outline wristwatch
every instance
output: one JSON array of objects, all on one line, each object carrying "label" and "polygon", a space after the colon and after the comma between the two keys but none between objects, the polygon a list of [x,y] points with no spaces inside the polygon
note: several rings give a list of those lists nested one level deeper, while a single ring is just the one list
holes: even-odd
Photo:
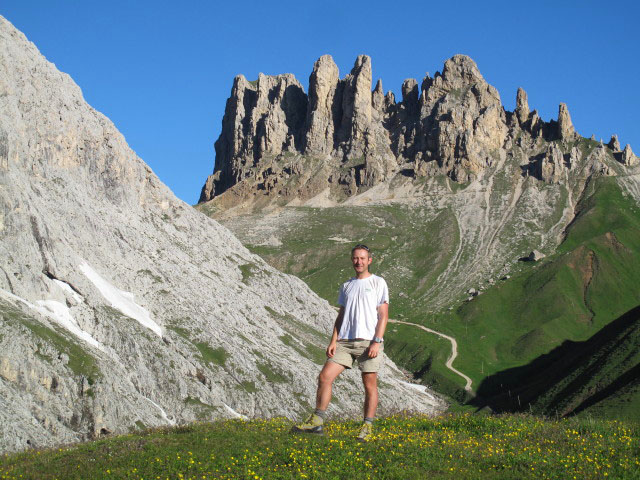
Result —
[{"label": "wristwatch", "polygon": [[375,336],[377,337],[374,337],[373,341],[377,343],[382,343],[384,342],[383,338],[379,337]]}]

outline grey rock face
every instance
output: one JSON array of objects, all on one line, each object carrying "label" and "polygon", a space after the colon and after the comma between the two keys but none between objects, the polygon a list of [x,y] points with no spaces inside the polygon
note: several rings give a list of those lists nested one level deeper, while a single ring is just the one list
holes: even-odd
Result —
[{"label": "grey rock face", "polygon": [[423,156],[429,156],[431,145],[435,151],[432,154],[440,168],[440,173],[446,173],[456,180],[468,181],[476,176],[497,157],[499,149],[503,146],[507,132],[506,120],[497,90],[486,82],[471,59],[462,55],[457,55],[446,61],[442,75],[436,74],[432,83],[426,78],[422,85],[431,85],[423,97],[421,112],[422,133],[426,139],[426,148],[423,152]]},{"label": "grey rock face", "polygon": [[[315,64],[309,80],[309,95],[305,94],[292,76],[260,77],[257,84],[268,85],[267,92],[291,90],[290,101],[281,94],[262,95],[262,101],[254,100],[260,89],[240,77],[236,78],[224,117],[222,133],[216,144],[216,162],[213,175],[205,182],[199,202],[206,202],[218,196],[221,206],[257,203],[304,201],[323,193],[329,198],[340,200],[402,175],[415,178],[445,175],[456,181],[465,183],[480,177],[486,169],[494,167],[513,149],[515,141],[528,143],[524,150],[533,166],[524,172],[545,181],[558,181],[564,167],[570,168],[587,157],[582,151],[573,154],[563,150],[564,162],[549,150],[548,142],[560,140],[569,151],[582,138],[575,132],[567,106],[560,103],[557,121],[544,122],[536,110],[530,111],[526,91],[518,88],[515,112],[505,112],[497,90],[485,81],[473,59],[459,54],[446,61],[443,70],[432,77],[427,73],[420,84],[414,78],[403,81],[401,102],[397,102],[391,92],[384,94],[380,79],[372,91],[372,68],[370,58],[364,55],[358,57],[351,72],[341,81],[337,67],[329,55],[324,55]],[[261,129],[255,119],[260,119],[266,126]]]},{"label": "grey rock face", "polygon": [[539,163],[538,178],[539,178],[548,183],[560,183],[564,178],[564,171],[570,166],[569,162],[565,161],[565,156],[562,152],[557,144],[551,142],[545,155],[543,155]]},{"label": "grey rock face", "polygon": [[235,78],[231,96],[227,102],[221,135],[215,144],[216,156],[229,159],[213,177],[207,180],[208,185],[204,188],[201,195],[204,199],[218,189],[222,191],[251,174],[251,170],[260,158],[266,155],[288,151],[294,151],[303,145],[303,128],[306,117],[306,107],[307,97],[298,81],[290,73],[273,77],[260,74],[256,82],[248,82],[242,74]]},{"label": "grey rock face", "polygon": [[[226,417],[283,415],[294,417],[307,410],[315,392],[315,381],[335,312],[296,278],[282,274],[245,249],[229,231],[176,198],[131,149],[111,122],[84,102],[81,91],[68,76],[44,59],[32,43],[0,16],[0,448],[2,452],[67,443],[141,428]],[[204,190],[210,193],[245,177],[253,161],[273,152],[301,149],[306,117],[306,97],[292,75],[260,76],[255,85],[238,76],[234,82],[234,94],[227,104],[224,130],[216,145],[218,155],[239,161],[224,165]],[[436,413],[444,404],[433,395],[421,393],[405,384],[401,373],[389,360],[383,372],[382,411],[407,410]],[[335,388],[340,408],[333,406],[333,413],[360,414],[362,397],[360,381],[355,374],[343,377]]]}]

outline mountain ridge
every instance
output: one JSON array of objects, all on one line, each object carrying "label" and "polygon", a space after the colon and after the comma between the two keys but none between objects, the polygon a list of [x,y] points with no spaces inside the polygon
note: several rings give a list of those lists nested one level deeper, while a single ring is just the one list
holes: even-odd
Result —
[{"label": "mountain ridge", "polygon": [[[484,170],[502,161],[504,154],[515,146],[522,148],[528,162],[522,163],[523,173],[555,184],[570,170],[584,162],[586,156],[576,141],[582,139],[574,130],[567,104],[559,104],[557,120],[543,122],[536,110],[530,111],[526,92],[520,87],[516,95],[516,109],[512,112],[505,110],[496,89],[485,81],[473,60],[463,55],[456,55],[445,62],[443,70],[432,77],[427,74],[419,87],[416,79],[406,79],[402,86],[402,100],[397,102],[391,91],[384,95],[380,79],[372,91],[371,59],[364,54],[358,57],[350,74],[341,79],[331,56],[325,55],[316,61],[309,79],[309,93],[305,94],[303,87],[291,74],[269,76],[260,74],[256,81],[250,83],[241,74],[235,78],[222,123],[222,131],[217,141],[214,172],[205,183],[198,203],[204,203],[220,196],[218,203],[229,207],[241,202],[250,204],[268,197],[267,203],[307,200],[328,189],[330,197],[339,201],[391,180],[399,174],[415,178],[445,175],[458,182],[467,183],[482,176]],[[626,166],[637,165],[637,159],[628,144],[622,151],[614,134],[607,145],[610,156]],[[613,173],[599,158],[590,168],[606,174]],[[577,150],[562,151],[554,143],[555,139]]]}]

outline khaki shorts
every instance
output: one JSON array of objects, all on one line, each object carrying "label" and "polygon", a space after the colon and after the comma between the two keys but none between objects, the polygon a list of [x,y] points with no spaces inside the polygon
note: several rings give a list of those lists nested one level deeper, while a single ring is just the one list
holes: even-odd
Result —
[{"label": "khaki shorts", "polygon": [[344,366],[349,369],[353,368],[354,361],[357,361],[359,369],[365,373],[369,373],[378,372],[382,363],[383,344],[380,345],[378,356],[373,358],[368,357],[366,350],[372,342],[369,340],[338,340],[335,355],[327,360]]}]

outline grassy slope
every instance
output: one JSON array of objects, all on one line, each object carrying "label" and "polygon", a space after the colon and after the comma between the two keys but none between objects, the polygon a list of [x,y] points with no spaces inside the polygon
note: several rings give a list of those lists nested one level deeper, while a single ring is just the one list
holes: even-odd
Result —
[{"label": "grassy slope", "polygon": [[567,341],[549,353],[524,366],[503,371],[486,379],[478,390],[479,398],[475,400],[478,405],[484,405],[486,400],[495,410],[528,410],[549,415],[585,414],[614,419],[627,419],[640,422],[640,323],[640,307],[637,307],[610,323],[585,342]]},{"label": "grassy slope", "polygon": [[[478,342],[464,342],[458,367],[477,380],[506,369],[525,365],[558,346],[565,340],[580,341],[586,340],[610,322],[640,304],[640,292],[637,288],[640,278],[640,212],[634,201],[624,196],[613,178],[600,178],[590,185],[586,196],[579,206],[580,212],[567,231],[567,236],[555,255],[546,259],[540,264],[489,291],[484,295],[460,308],[456,313],[456,321],[468,328],[469,336],[483,340]],[[478,361],[485,372],[479,372]],[[486,394],[493,393],[485,389]]]},{"label": "grassy slope", "polygon": [[469,479],[495,478],[508,479],[541,478],[640,478],[639,435],[637,428],[617,422],[566,420],[555,422],[524,416],[508,416],[492,417],[457,415],[435,419],[420,417],[393,417],[377,421],[375,440],[366,444],[357,443],[353,438],[359,426],[352,422],[329,423],[324,437],[292,435],[288,433],[290,422],[280,419],[247,422],[229,421],[194,425],[106,439],[68,448],[0,457],[0,478],[77,479],[85,478],[100,479],[114,478],[255,479],[367,479],[446,478]]}]

